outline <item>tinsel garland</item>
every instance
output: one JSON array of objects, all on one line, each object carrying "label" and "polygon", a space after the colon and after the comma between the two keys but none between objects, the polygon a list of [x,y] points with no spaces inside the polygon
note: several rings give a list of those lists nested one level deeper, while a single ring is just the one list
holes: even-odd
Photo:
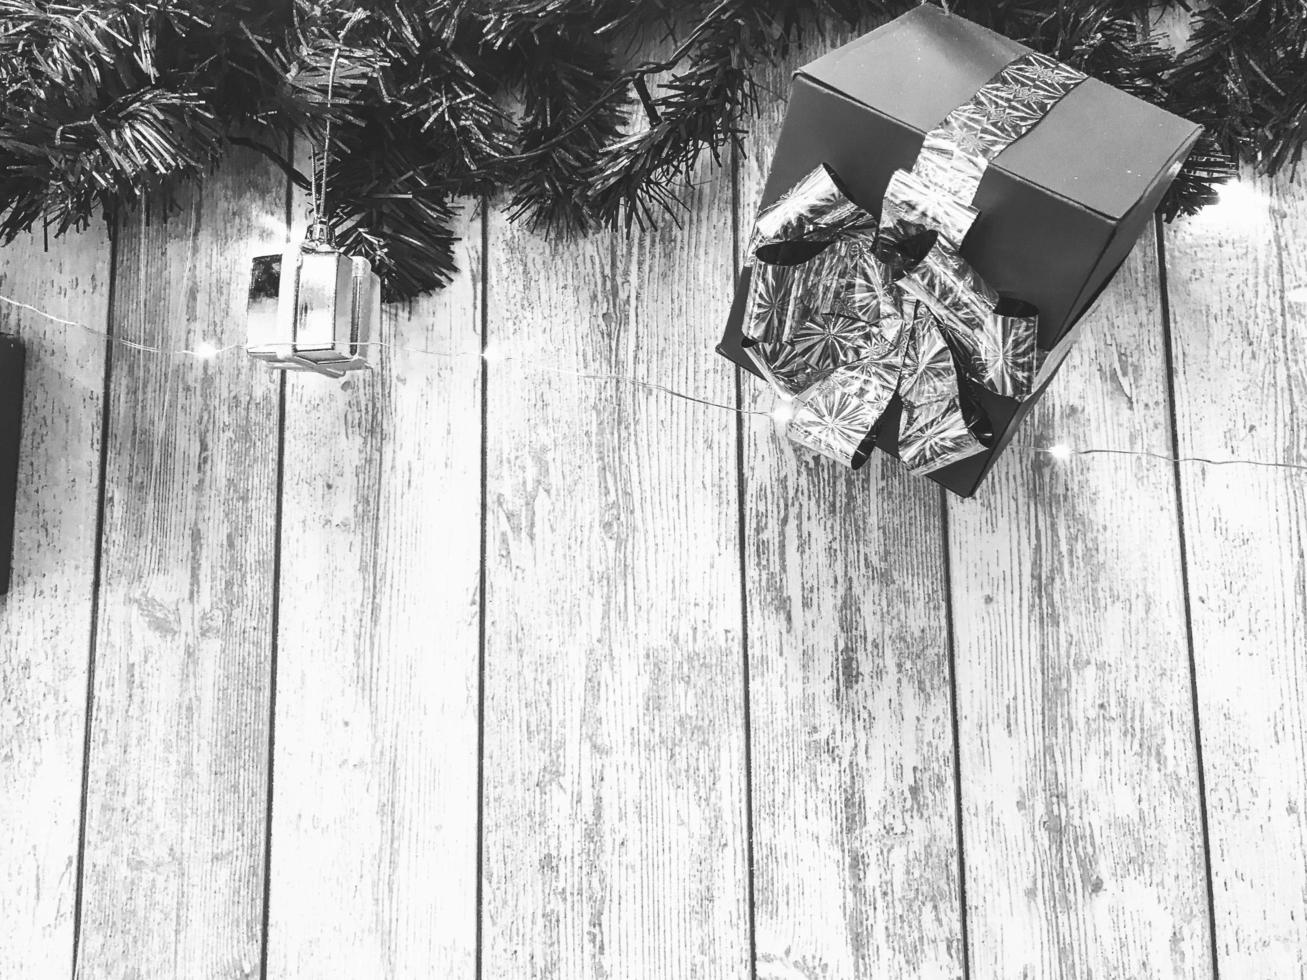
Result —
[{"label": "tinsel garland", "polygon": [[[411,297],[446,283],[455,269],[450,224],[460,196],[498,197],[515,216],[556,234],[644,224],[679,206],[690,172],[705,152],[718,159],[743,136],[758,98],[756,75],[784,56],[803,33],[834,24],[866,30],[914,5],[910,0],[402,0],[102,0],[88,3],[0,0],[0,240],[8,241],[40,222],[55,235],[207,175],[234,144],[255,148],[307,186],[304,146],[320,146],[328,115],[334,128],[328,221],[345,251],[372,259],[391,299]],[[1142,26],[1155,5],[1134,0],[951,0],[952,10],[1209,127],[1210,136],[1193,155],[1162,208],[1169,217],[1201,208],[1240,159],[1269,174],[1297,163],[1307,131],[1307,12],[1301,0],[1216,0],[1197,15],[1192,45],[1179,54],[1163,46]],[[632,51],[668,51],[664,58],[642,61]],[[291,157],[289,134],[302,152]]]}]

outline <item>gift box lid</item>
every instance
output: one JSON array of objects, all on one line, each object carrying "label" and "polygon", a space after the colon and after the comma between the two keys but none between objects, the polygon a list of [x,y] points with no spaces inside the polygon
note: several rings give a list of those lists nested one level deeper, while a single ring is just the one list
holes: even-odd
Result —
[{"label": "gift box lid", "polygon": [[[1028,134],[1004,150],[990,167],[1040,187],[1110,219],[1121,219],[1145,196],[1161,172],[1176,165],[1177,147],[1190,147],[1200,131],[1197,125],[1091,77],[1066,96],[1058,107]],[[1028,47],[934,6],[922,5],[797,70],[799,74],[915,131],[928,132],[1014,58],[1029,51]]]}]

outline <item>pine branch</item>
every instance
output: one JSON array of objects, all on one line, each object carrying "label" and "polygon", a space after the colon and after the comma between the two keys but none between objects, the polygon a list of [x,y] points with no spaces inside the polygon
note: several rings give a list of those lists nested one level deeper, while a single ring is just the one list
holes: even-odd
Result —
[{"label": "pine branch", "polygon": [[449,228],[458,209],[425,158],[422,139],[406,140],[404,130],[395,130],[393,121],[377,119],[350,131],[331,175],[332,194],[328,201],[329,217],[337,243],[346,253],[367,257],[383,280],[383,297],[388,301],[408,299],[447,285],[458,268],[453,250],[458,237]]},{"label": "pine branch", "polygon": [[[599,226],[644,226],[681,206],[681,192],[705,155],[718,161],[741,138],[756,104],[755,73],[780,59],[808,25],[838,18],[868,28],[915,5],[914,0],[291,0],[112,0],[57,4],[41,0],[0,1],[0,241],[47,221],[57,233],[205,175],[234,144],[253,145],[302,183],[309,181],[275,149],[290,131],[320,148],[330,123],[334,151],[327,211],[341,242],[370,256],[387,277],[389,297],[411,296],[446,282],[453,271],[453,199],[507,192],[511,215],[564,234]],[[1199,19],[1193,46],[1178,63],[1139,28],[1152,4],[1144,0],[949,0],[952,9],[1133,93],[1210,126],[1211,133],[1191,156],[1163,207],[1168,215],[1191,212],[1211,200],[1237,154],[1268,174],[1297,164],[1307,132],[1307,12],[1298,0],[1214,0]],[[654,42],[674,51],[663,60],[640,62],[634,55]],[[648,125],[627,123],[637,95],[645,96]]]},{"label": "pine branch", "polygon": [[[1105,0],[1101,9],[1076,12],[1063,11],[1058,19],[1057,37],[1051,44],[1050,53],[1127,93],[1185,116],[1176,93],[1184,90],[1174,77],[1175,55],[1141,25],[1149,23],[1148,13],[1121,16],[1126,5]],[[1158,209],[1168,222],[1181,214],[1193,214],[1215,201],[1219,185],[1233,178],[1236,168],[1229,157],[1206,132],[1184,163]]]},{"label": "pine branch", "polygon": [[[699,4],[700,22],[684,55],[686,66],[661,83],[650,107],[653,117],[647,130],[624,137],[606,147],[582,176],[579,188],[596,220],[610,226],[643,227],[655,223],[659,214],[675,211],[681,204],[680,192],[705,151],[720,165],[723,147],[742,140],[745,118],[757,108],[755,72],[785,56],[812,7],[798,2],[776,2],[766,9],[748,0],[724,0],[705,12]],[[852,5],[833,4],[842,15],[854,16]],[[641,77],[653,73],[648,65],[639,73]]]},{"label": "pine branch", "polygon": [[517,167],[509,185],[512,195],[509,205],[511,217],[527,216],[531,225],[570,234],[589,230],[595,223],[583,196],[576,193],[575,180],[604,149],[622,136],[627,98],[621,75],[607,51],[595,40],[574,41],[562,36],[547,39],[534,39],[513,50],[523,53],[523,62],[541,67],[520,80],[523,108],[517,131],[517,153],[531,157],[530,162]]},{"label": "pine branch", "polygon": [[138,4],[101,11],[76,11],[69,8],[8,0],[0,6],[0,85],[7,91],[0,113],[0,237],[7,242],[39,220],[48,221],[60,233],[85,221],[96,209],[108,213],[116,204],[134,204],[144,197],[206,172],[221,155],[221,129],[217,118],[198,91],[171,82],[155,61],[152,39],[159,20]]},{"label": "pine branch", "polygon": [[1215,0],[1198,13],[1188,49],[1183,53],[1174,76],[1177,110],[1203,125],[1226,154],[1246,160],[1261,173],[1274,174],[1285,168],[1297,168],[1307,136],[1307,13],[1301,0]]}]

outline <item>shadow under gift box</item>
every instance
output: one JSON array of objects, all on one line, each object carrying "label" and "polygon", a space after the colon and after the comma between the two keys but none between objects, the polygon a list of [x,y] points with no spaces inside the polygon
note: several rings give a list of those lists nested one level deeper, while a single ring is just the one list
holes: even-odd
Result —
[{"label": "shadow under gift box", "polygon": [[[1091,78],[1073,89],[1033,130],[1002,151],[985,172],[973,203],[981,214],[962,243],[961,255],[1000,293],[1034,304],[1039,312],[1039,347],[1048,353],[1040,387],[1022,403],[983,390],[980,398],[994,425],[994,448],[928,474],[931,479],[960,496],[972,496],[1074,343],[1077,324],[1129,254],[1200,133],[1200,127]],[[788,106],[760,207],[766,207],[822,162],[834,168],[854,201],[875,215],[894,171],[912,168],[926,134],[1027,47],[933,6],[922,6],[796,71]],[[741,326],[750,284],[750,269],[742,272],[719,353],[757,374],[742,346]],[[896,396],[879,431],[877,447],[895,456],[901,405]]]},{"label": "shadow under gift box", "polygon": [[14,527],[18,485],[19,454],[21,438],[25,357],[23,344],[17,337],[0,335],[0,596],[9,592],[14,540]]}]

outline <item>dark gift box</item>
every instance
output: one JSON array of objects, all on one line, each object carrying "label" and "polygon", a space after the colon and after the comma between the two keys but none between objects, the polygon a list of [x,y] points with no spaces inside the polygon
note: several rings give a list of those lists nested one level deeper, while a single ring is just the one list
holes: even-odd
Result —
[{"label": "dark gift box", "polygon": [[[1038,309],[1038,347],[1047,353],[1039,386],[1023,403],[985,390],[979,396],[993,426],[993,448],[928,473],[937,483],[962,496],[972,495],[1070,348],[1078,322],[1130,252],[1199,134],[1198,126],[1091,78],[1075,86],[1033,129],[1006,148],[988,165],[972,203],[980,215],[962,241],[961,255],[998,293],[1020,298]],[[822,163],[836,172],[852,202],[877,215],[893,174],[914,167],[925,136],[1014,59],[1030,49],[934,6],[922,6],[796,71],[787,112],[760,206],[766,208]],[[755,373],[759,373],[742,346],[742,326],[752,271],[745,267],[719,353]],[[878,432],[876,446],[897,456],[900,405],[895,397]]]},{"label": "dark gift box", "polygon": [[8,593],[10,582],[23,398],[24,348],[16,337],[0,335],[0,594]]}]

